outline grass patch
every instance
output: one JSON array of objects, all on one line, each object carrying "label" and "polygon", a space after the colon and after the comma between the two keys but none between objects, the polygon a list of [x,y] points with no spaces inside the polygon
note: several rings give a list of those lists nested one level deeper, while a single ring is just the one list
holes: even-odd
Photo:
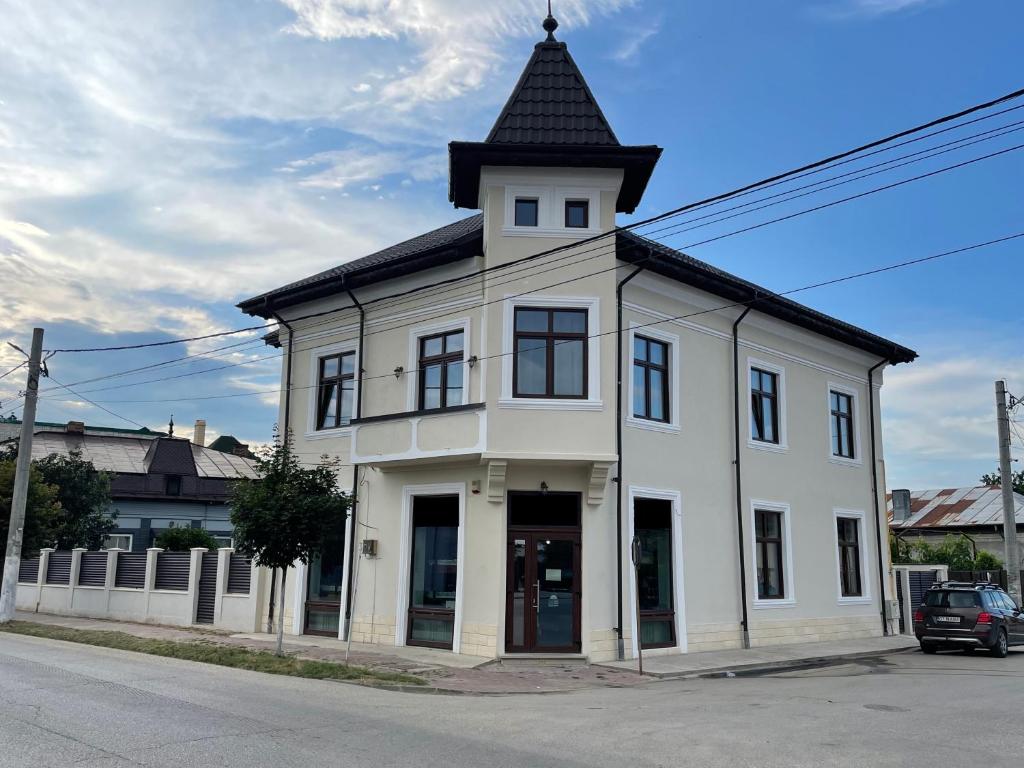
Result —
[{"label": "grass patch", "polygon": [[371,683],[422,685],[426,682],[421,678],[407,674],[378,671],[363,667],[323,661],[300,659],[289,656],[279,657],[269,652],[223,645],[207,641],[183,642],[145,638],[118,631],[84,630],[31,622],[14,621],[0,626],[0,631],[166,657],[273,674],[316,679],[340,680]]}]

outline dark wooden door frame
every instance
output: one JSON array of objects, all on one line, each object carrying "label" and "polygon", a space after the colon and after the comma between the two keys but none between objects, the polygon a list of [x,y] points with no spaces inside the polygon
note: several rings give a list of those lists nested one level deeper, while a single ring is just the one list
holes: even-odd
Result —
[{"label": "dark wooden door frame", "polygon": [[[582,580],[581,535],[579,529],[556,528],[533,528],[509,527],[507,540],[505,634],[505,651],[512,653],[579,653],[581,649],[581,614]],[[537,540],[571,541],[573,545],[573,588],[572,643],[564,646],[540,646],[536,637],[537,607],[532,604],[533,588],[529,586],[537,582]],[[513,645],[514,591],[514,565],[515,555],[514,540],[525,539],[523,623],[524,634],[522,647]]]}]

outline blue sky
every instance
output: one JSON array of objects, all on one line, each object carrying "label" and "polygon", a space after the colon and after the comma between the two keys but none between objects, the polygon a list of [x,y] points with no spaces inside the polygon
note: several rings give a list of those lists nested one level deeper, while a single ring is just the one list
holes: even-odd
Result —
[{"label": "blue sky", "polygon": [[[48,348],[138,343],[221,331],[250,324],[232,307],[236,301],[466,215],[446,202],[446,148],[449,139],[482,140],[541,33],[542,1],[485,3],[468,0],[268,0],[249,2],[0,2],[0,261],[0,337],[25,345],[33,324],[46,326]],[[786,2],[555,0],[560,30],[622,142],[666,148],[638,215],[644,216],[722,191],[1018,88],[1023,7],[1008,0],[815,0]],[[922,359],[888,372],[884,397],[887,476],[891,486],[935,487],[971,484],[995,463],[993,379],[1007,376],[1011,390],[1024,394],[1021,286],[1024,240],[800,295],[804,302],[917,349]],[[690,250],[692,254],[778,291],[1021,231],[1023,152],[1015,152],[937,177]],[[154,427],[206,418],[211,432],[256,442],[268,439],[276,410],[278,363],[252,336],[130,353],[59,355],[50,362],[54,378],[64,384],[249,340],[217,358],[75,388],[128,419]],[[1021,132],[728,223],[664,238],[677,247],[749,224],[1024,142]],[[129,425],[65,393],[43,398],[39,418]],[[0,412],[7,414],[16,388],[14,376],[0,381]],[[155,383],[138,382],[234,363],[231,369]],[[978,131],[1024,119],[1018,111],[986,122]],[[6,346],[0,352],[0,373],[19,360]],[[226,394],[241,396],[215,400],[140,402]]]}]

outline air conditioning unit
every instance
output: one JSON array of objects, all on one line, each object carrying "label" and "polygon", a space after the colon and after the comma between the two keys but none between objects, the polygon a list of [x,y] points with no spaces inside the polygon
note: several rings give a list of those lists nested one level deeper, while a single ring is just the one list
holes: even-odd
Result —
[{"label": "air conditioning unit", "polygon": [[378,551],[378,540],[374,539],[364,539],[361,543],[361,552],[364,557],[377,557]]}]

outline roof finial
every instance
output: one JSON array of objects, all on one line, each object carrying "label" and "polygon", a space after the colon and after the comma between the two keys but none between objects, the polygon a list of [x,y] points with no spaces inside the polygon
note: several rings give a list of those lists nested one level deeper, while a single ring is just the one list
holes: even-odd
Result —
[{"label": "roof finial", "polygon": [[169,425],[169,437],[173,437],[174,433],[174,430],[173,413],[170,418]]},{"label": "roof finial", "polygon": [[551,0],[548,0],[548,14],[542,25],[547,34],[546,42],[556,42],[554,35],[555,30],[559,27],[557,20],[552,16]]}]

